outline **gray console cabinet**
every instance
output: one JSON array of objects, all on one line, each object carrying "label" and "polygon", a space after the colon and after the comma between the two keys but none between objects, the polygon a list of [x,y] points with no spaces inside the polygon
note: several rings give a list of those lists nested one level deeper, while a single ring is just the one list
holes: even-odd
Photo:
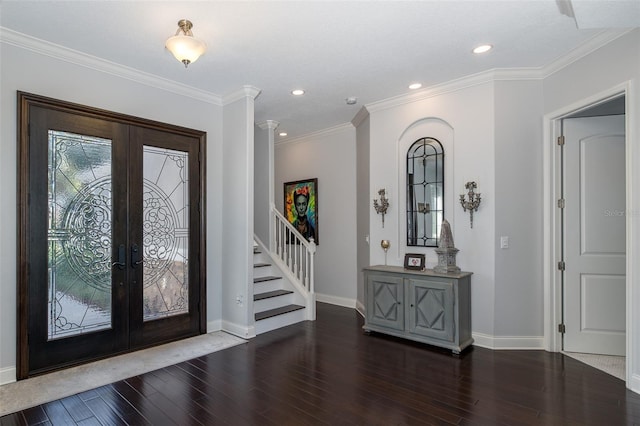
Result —
[{"label": "gray console cabinet", "polygon": [[470,272],[463,272],[455,274],[444,274],[436,273],[431,270],[419,271],[408,270],[397,266],[371,266],[363,269],[365,277],[365,322],[363,329],[368,332],[373,331],[392,335],[450,349],[456,354],[473,343],[471,333]]}]

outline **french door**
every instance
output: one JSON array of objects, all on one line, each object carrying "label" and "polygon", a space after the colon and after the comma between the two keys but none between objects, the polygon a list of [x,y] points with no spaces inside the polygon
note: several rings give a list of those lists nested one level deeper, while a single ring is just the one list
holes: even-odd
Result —
[{"label": "french door", "polygon": [[26,94],[20,93],[19,287],[18,378],[194,335],[205,332],[204,285],[204,242],[201,206],[204,171],[199,160],[204,146],[204,133],[143,120]]}]

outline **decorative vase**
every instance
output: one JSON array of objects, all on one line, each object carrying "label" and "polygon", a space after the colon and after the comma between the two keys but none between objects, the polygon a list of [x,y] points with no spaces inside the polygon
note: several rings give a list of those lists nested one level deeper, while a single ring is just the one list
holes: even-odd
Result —
[{"label": "decorative vase", "polygon": [[387,252],[390,246],[390,241],[388,240],[381,240],[381,247],[383,248],[385,255],[385,267],[387,264]]}]

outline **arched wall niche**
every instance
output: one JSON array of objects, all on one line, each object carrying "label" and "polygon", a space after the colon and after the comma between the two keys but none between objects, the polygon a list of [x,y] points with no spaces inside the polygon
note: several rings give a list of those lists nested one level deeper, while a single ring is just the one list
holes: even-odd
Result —
[{"label": "arched wall niche", "polygon": [[399,250],[399,256],[403,256],[406,252],[426,254],[426,261],[432,264],[438,262],[433,247],[427,247],[407,246],[407,239],[406,202],[407,202],[406,185],[407,168],[406,163],[407,152],[414,142],[425,137],[435,138],[442,144],[444,151],[444,218],[448,220],[454,230],[454,173],[454,128],[445,120],[435,117],[426,117],[415,121],[405,128],[398,139],[396,155],[397,161],[397,188],[398,200],[397,207],[398,233],[397,238]]}]

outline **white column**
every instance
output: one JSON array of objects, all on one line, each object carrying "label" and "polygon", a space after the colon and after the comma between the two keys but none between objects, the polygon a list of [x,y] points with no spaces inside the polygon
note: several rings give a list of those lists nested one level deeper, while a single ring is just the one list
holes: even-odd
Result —
[{"label": "white column", "polygon": [[245,86],[239,90],[223,98],[223,195],[220,206],[222,210],[223,227],[222,234],[222,329],[243,338],[255,337],[253,313],[253,266],[252,255],[254,223],[253,219],[254,209],[254,181],[253,177],[254,163],[254,101],[260,90],[250,86]]},{"label": "white column", "polygon": [[274,217],[273,210],[275,199],[275,187],[274,155],[275,131],[280,123],[274,120],[267,120],[257,124],[263,130],[268,129],[268,180],[269,194],[268,198],[269,202],[269,240],[263,243],[268,244],[270,250],[275,251],[274,224]]}]

